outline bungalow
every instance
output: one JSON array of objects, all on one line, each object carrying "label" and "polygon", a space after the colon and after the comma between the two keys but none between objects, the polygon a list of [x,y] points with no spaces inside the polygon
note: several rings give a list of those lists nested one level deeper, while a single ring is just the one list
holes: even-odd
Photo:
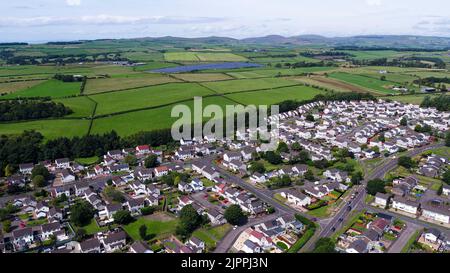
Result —
[{"label": "bungalow", "polygon": [[192,249],[197,253],[202,253],[205,249],[205,242],[201,240],[194,236],[193,236],[187,241],[186,246],[187,246]]},{"label": "bungalow", "polygon": [[224,161],[231,162],[233,160],[240,160],[241,158],[241,153],[237,152],[228,152],[224,153],[223,157]]},{"label": "bungalow", "polygon": [[130,170],[129,165],[127,164],[116,164],[118,165],[109,166],[108,168],[111,173],[122,172],[129,172]]},{"label": "bungalow", "polygon": [[311,204],[311,198],[300,192],[295,190],[289,190],[285,192],[280,193],[282,197],[287,199],[289,203],[293,204],[297,206],[307,206]]},{"label": "bungalow", "polygon": [[314,197],[319,199],[327,195],[329,191],[328,190],[327,188],[323,186],[315,187],[314,187],[309,186],[305,187],[305,192],[310,195]]},{"label": "bungalow", "polygon": [[247,168],[245,164],[241,161],[240,160],[236,160],[232,159],[228,164],[228,168],[235,172],[246,172]]},{"label": "bungalow", "polygon": [[32,171],[34,167],[34,164],[32,163],[27,163],[25,164],[19,164],[19,171],[23,174],[31,174]]},{"label": "bungalow", "polygon": [[254,183],[264,183],[268,180],[266,180],[266,176],[257,172],[256,172],[250,177],[250,181]]},{"label": "bungalow", "polygon": [[180,196],[182,197],[178,197],[179,202],[178,203],[178,209],[181,210],[184,206],[192,204],[194,201],[188,196]]},{"label": "bungalow", "polygon": [[116,232],[108,234],[102,241],[106,252],[110,253],[119,250],[125,246],[126,244],[126,233],[123,231],[118,231],[120,232]]},{"label": "bungalow", "polygon": [[262,251],[261,247],[256,243],[250,240],[246,240],[243,244],[241,251],[245,253],[261,253]]},{"label": "bungalow", "polygon": [[268,249],[272,247],[273,246],[273,242],[271,238],[266,236],[262,233],[255,230],[251,230],[249,234],[249,240],[257,244],[263,248],[264,249]]},{"label": "bungalow", "polygon": [[101,244],[98,238],[93,238],[81,242],[80,245],[80,247],[81,253],[100,253],[101,251]]},{"label": "bungalow", "polygon": [[417,214],[420,204],[414,201],[411,201],[399,196],[395,196],[393,199],[393,201],[392,208],[398,210],[413,214]]},{"label": "bungalow", "polygon": [[212,208],[206,211],[205,210],[205,214],[213,225],[219,225],[224,223],[225,221],[224,217],[223,216],[217,209]]},{"label": "bungalow", "polygon": [[358,240],[353,241],[346,250],[347,253],[367,253],[368,251],[368,243],[367,241],[362,239],[358,239]]},{"label": "bungalow", "polygon": [[145,242],[141,241],[135,241],[130,247],[129,252],[132,253],[154,253]]},{"label": "bungalow", "polygon": [[178,190],[185,193],[190,193],[192,192],[192,188],[189,186],[191,185],[185,182],[181,181],[178,184]]},{"label": "bungalow", "polygon": [[206,177],[208,179],[212,181],[216,178],[220,177],[219,171],[218,173],[213,167],[207,166],[202,170],[202,175]]},{"label": "bungalow", "polygon": [[134,199],[130,199],[126,202],[125,203],[125,207],[130,211],[132,215],[140,215],[141,213],[141,209],[145,207],[145,198],[138,198]]}]

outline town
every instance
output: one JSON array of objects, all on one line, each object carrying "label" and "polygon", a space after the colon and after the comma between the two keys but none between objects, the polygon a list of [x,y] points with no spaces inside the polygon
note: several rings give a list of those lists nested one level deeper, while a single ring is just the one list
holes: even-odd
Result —
[{"label": "town", "polygon": [[152,147],[146,144],[109,151],[93,165],[67,158],[38,162],[23,162],[1,182],[9,191],[0,197],[1,215],[0,251],[6,253],[21,252],[68,253],[109,253],[116,252],[139,253],[259,253],[336,252],[353,253],[450,252],[450,180],[448,131],[450,126],[450,113],[385,99],[314,101],[268,118],[269,122],[279,122],[278,146],[275,151],[262,151],[260,142],[253,137],[259,129],[249,129],[244,133],[237,133],[236,140],[225,140],[210,136],[191,140],[183,139],[174,147]]}]

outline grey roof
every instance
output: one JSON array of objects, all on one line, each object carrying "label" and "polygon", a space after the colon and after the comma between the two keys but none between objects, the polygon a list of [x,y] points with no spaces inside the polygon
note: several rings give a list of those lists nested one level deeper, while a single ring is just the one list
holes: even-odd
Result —
[{"label": "grey roof", "polygon": [[93,238],[84,241],[80,243],[80,247],[82,251],[88,251],[93,249],[100,248],[100,242],[97,238]]},{"label": "grey roof", "polygon": [[126,233],[123,231],[118,231],[120,232],[111,233],[104,239],[104,243],[108,245],[119,241],[126,240]]},{"label": "grey roof", "polygon": [[144,253],[148,251],[151,251],[147,244],[145,242],[139,241],[135,241],[130,247],[134,252],[139,253]]}]

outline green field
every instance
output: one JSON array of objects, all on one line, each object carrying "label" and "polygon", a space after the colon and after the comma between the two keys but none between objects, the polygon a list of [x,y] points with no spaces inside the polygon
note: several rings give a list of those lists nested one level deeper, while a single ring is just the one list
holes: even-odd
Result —
[{"label": "green field", "polygon": [[189,82],[200,82],[215,81],[230,80],[234,79],[232,77],[222,73],[178,73],[180,74],[176,74],[170,75],[178,79]]},{"label": "green field", "polygon": [[39,80],[31,80],[29,81],[9,82],[4,83],[0,83],[0,94],[8,93],[12,93],[18,91],[27,89],[42,83],[45,81]]},{"label": "green field", "polygon": [[392,86],[396,84],[388,81],[382,81],[378,79],[372,78],[367,77],[358,75],[339,72],[337,73],[331,73],[329,76],[332,78],[346,82],[355,85],[360,86],[367,89],[372,90],[378,93],[392,94],[396,94],[397,92],[392,90],[387,87]]},{"label": "green field", "polygon": [[121,77],[98,79],[88,79],[84,92],[84,94],[93,94],[111,91],[136,88],[147,86],[155,85],[174,82],[180,82],[173,78],[167,76],[151,74],[146,74],[142,75],[138,74],[139,75],[128,77]]},{"label": "green field", "polygon": [[437,96],[439,95],[421,94],[416,94],[412,95],[408,95],[390,96],[385,98],[385,99],[389,99],[405,103],[409,103],[413,104],[420,105],[426,96],[430,96],[432,98]]},{"label": "green field", "polygon": [[[157,129],[162,129],[171,128],[172,124],[179,118],[171,118],[171,111],[174,105],[168,106],[153,109],[134,112],[96,119],[93,121],[93,125],[91,133],[103,133],[110,132],[113,128],[120,136],[127,136],[142,131],[149,131]],[[207,105],[214,104],[221,105],[223,109],[225,105],[234,105],[235,103],[227,99],[220,97],[211,97],[203,99],[203,108]],[[192,101],[186,103],[182,103],[182,105],[187,105],[192,109],[193,105]]]},{"label": "green field", "polygon": [[203,85],[208,87],[216,92],[224,94],[237,92],[244,91],[266,89],[276,88],[280,87],[297,85],[298,83],[289,80],[276,78],[265,78],[263,79],[250,79],[234,80],[218,82],[213,82],[203,83]]},{"label": "green field", "polygon": [[156,238],[159,238],[173,234],[175,231],[176,225],[178,224],[178,220],[174,218],[174,220],[166,221],[159,221],[148,219],[141,217],[132,223],[127,225],[123,227],[124,229],[131,238],[136,241],[141,239],[139,233],[139,229],[141,225],[147,225],[147,234],[151,234],[156,236]]},{"label": "green field", "polygon": [[31,121],[15,123],[0,123],[0,135],[5,134],[5,135],[20,134],[25,130],[35,130],[43,134],[46,139],[52,139],[63,136],[70,137],[87,135],[90,121],[86,120],[69,119],[65,120],[61,119],[58,120],[47,120]]},{"label": "green field", "polygon": [[175,102],[192,98],[195,96],[204,96],[213,94],[211,91],[195,83],[173,83],[175,84],[170,84],[136,89],[132,90],[109,93],[100,94],[89,96],[98,103],[96,115],[102,115],[131,110],[147,108]]},{"label": "green field", "polygon": [[90,117],[91,117],[95,106],[95,102],[94,102],[87,97],[85,96],[80,96],[76,97],[59,99],[56,99],[53,101],[63,103],[65,106],[70,108],[73,112],[73,113],[65,117],[77,118]]},{"label": "green field", "polygon": [[170,52],[164,54],[165,60],[168,61],[196,62],[234,62],[247,61],[248,59],[244,57],[230,53],[213,53],[207,52],[209,53],[201,52]]},{"label": "green field", "polygon": [[226,235],[231,228],[231,224],[225,224],[220,226],[208,228],[201,228],[194,231],[193,236],[194,236],[203,241],[204,241],[208,248],[213,249],[211,248],[215,248],[216,244]]},{"label": "green field", "polygon": [[291,76],[300,75],[306,73],[318,73],[332,71],[338,68],[332,67],[305,67],[307,68],[284,69],[264,69],[244,71],[234,72],[228,72],[227,74],[236,78],[240,79],[268,77],[283,76]]},{"label": "green field", "polygon": [[315,96],[319,94],[323,94],[324,92],[310,87],[302,86],[296,86],[290,87],[281,88],[270,90],[249,92],[233,94],[226,95],[226,97],[245,105],[251,105],[249,104],[260,105],[268,105],[275,104],[281,102],[285,100],[306,100],[311,99]]},{"label": "green field", "polygon": [[8,99],[22,97],[47,97],[58,98],[76,95],[80,93],[81,82],[75,82],[65,83],[61,81],[55,80],[49,80],[31,87],[27,89],[22,90],[0,97],[0,98],[4,99]]}]

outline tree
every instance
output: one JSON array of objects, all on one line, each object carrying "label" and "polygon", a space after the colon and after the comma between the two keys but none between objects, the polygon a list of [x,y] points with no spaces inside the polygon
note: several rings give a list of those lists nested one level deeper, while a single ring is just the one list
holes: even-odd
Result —
[{"label": "tree", "polygon": [[287,144],[284,142],[280,142],[277,148],[277,152],[280,153],[287,153],[289,152],[289,148]]},{"label": "tree", "polygon": [[305,179],[312,182],[312,181],[316,180],[315,179],[314,175],[312,171],[308,169],[305,173],[304,176]]},{"label": "tree", "polygon": [[140,236],[144,241],[147,237],[147,226],[144,224],[139,227],[139,232]]},{"label": "tree", "polygon": [[308,152],[304,150],[300,151],[297,157],[299,163],[305,164],[306,163],[310,160],[310,156]]},{"label": "tree", "polygon": [[302,150],[302,146],[297,142],[295,142],[291,145],[291,149],[294,151],[300,151]]},{"label": "tree", "polygon": [[130,223],[134,220],[132,216],[131,215],[130,211],[126,210],[119,210],[113,215],[114,221],[115,223],[123,225],[126,225]]},{"label": "tree", "polygon": [[360,183],[363,179],[363,173],[360,171],[358,171],[354,173],[353,174],[351,178],[351,181],[353,185],[359,185]]},{"label": "tree", "polygon": [[130,166],[136,166],[138,165],[138,161],[135,155],[130,154],[128,155],[124,158],[124,162]]},{"label": "tree", "polygon": [[15,168],[10,164],[6,165],[6,166],[4,170],[5,176],[8,177],[14,174],[15,170]]},{"label": "tree", "polygon": [[87,235],[87,231],[86,230],[82,228],[77,228],[79,229],[76,229],[75,233],[75,237],[76,241],[79,241],[80,242],[84,240]]},{"label": "tree", "polygon": [[411,157],[405,156],[401,156],[403,157],[399,157],[398,161],[398,165],[403,167],[407,169],[410,169],[414,167],[415,165],[415,164]]},{"label": "tree", "polygon": [[35,166],[34,167],[32,171],[31,176],[32,179],[39,175],[43,177],[46,181],[47,180],[50,178],[50,174],[47,168],[44,166],[40,164],[39,164]]},{"label": "tree", "polygon": [[450,169],[448,170],[445,172],[444,172],[442,180],[447,184],[450,185]]},{"label": "tree", "polygon": [[330,238],[324,237],[325,238],[321,238],[316,242],[315,247],[313,251],[313,253],[332,253],[336,252],[335,249],[335,244],[334,240]]},{"label": "tree", "polygon": [[450,133],[449,131],[446,135],[445,141],[445,145],[448,147],[450,147]]},{"label": "tree", "polygon": [[88,225],[91,221],[93,218],[95,213],[94,209],[91,204],[85,201],[79,201],[72,206],[70,212],[71,212],[70,217],[70,221],[79,227]]},{"label": "tree", "polygon": [[313,115],[309,114],[306,116],[306,120],[312,122],[316,121],[315,120]]},{"label": "tree", "polygon": [[176,234],[180,235],[183,239],[189,237],[192,232],[200,226],[202,222],[202,218],[193,207],[192,205],[185,205],[181,210],[179,214],[179,217],[180,221],[176,229]]},{"label": "tree", "polygon": [[250,165],[249,170],[251,173],[255,173],[257,172],[261,174],[265,173],[266,170],[264,164],[260,162],[252,162]]},{"label": "tree", "polygon": [[439,196],[442,195],[443,191],[443,184],[441,184],[437,191],[437,195]]},{"label": "tree", "polygon": [[380,141],[384,143],[386,141],[384,133],[380,133],[379,138]]},{"label": "tree", "polygon": [[272,151],[268,151],[265,156],[266,160],[270,163],[274,165],[278,165],[282,163],[282,159],[280,155]]},{"label": "tree", "polygon": [[381,82],[382,81],[386,81],[386,75],[385,77],[384,75],[380,77]]},{"label": "tree", "polygon": [[383,180],[379,179],[376,179],[368,181],[366,188],[367,193],[372,195],[376,195],[378,192],[381,193],[385,193],[385,183]]},{"label": "tree", "polygon": [[114,202],[118,203],[122,203],[126,201],[126,199],[123,193],[115,189],[114,187],[109,186],[104,189],[104,194],[109,198],[111,198]]},{"label": "tree", "polygon": [[224,217],[227,221],[229,223],[233,225],[239,225],[244,223],[247,219],[247,217],[243,212],[240,206],[238,205],[231,205],[226,209],[224,213]]},{"label": "tree", "polygon": [[12,228],[11,230],[11,221],[9,220],[4,220],[2,223],[4,232],[7,233],[11,232]]},{"label": "tree", "polygon": [[402,118],[400,122],[400,125],[403,126],[407,126],[408,124],[407,119],[406,118]]},{"label": "tree", "polygon": [[144,164],[146,168],[153,168],[158,166],[159,164],[158,160],[158,156],[154,154],[151,154],[145,159]]},{"label": "tree", "polygon": [[44,177],[45,176],[40,175],[36,175],[32,180],[32,182],[35,188],[40,188],[45,186],[46,185],[46,181]]},{"label": "tree", "polygon": [[154,213],[155,209],[155,207],[149,206],[151,207],[147,207],[141,208],[141,211],[142,215],[149,215],[153,213]]}]

